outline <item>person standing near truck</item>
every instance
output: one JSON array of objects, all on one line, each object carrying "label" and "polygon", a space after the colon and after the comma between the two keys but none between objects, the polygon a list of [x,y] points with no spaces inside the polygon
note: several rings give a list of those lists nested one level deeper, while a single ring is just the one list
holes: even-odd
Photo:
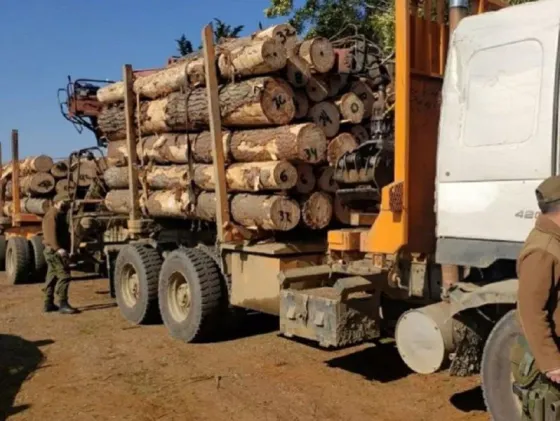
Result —
[{"label": "person standing near truck", "polygon": [[[67,215],[69,203],[68,199],[64,198],[55,201],[54,205],[48,210],[42,221],[43,241],[45,247],[44,254],[48,267],[44,289],[45,298],[44,309],[45,312],[51,312],[58,311],[63,314],[75,314],[80,312],[71,306],[68,301],[68,292],[70,280],[69,261],[68,251],[70,247],[70,238],[69,225],[67,219]],[[59,300],[59,306],[55,306],[54,299],[55,292]]]},{"label": "person standing near truck", "polygon": [[517,269],[519,281],[517,311],[523,333],[512,349],[511,357],[512,371],[515,380],[517,393],[522,400],[523,420],[539,421],[548,419],[547,412],[556,411],[551,403],[555,402],[560,405],[560,230],[560,176],[554,176],[545,180],[537,187],[536,194],[541,214],[537,218],[534,228],[530,233],[518,258]]}]

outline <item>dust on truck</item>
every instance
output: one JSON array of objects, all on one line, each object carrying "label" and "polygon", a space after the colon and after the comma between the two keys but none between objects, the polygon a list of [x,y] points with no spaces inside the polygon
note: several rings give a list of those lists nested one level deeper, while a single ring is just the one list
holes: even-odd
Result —
[{"label": "dust on truck", "polygon": [[[394,129],[377,131],[378,137],[343,155],[335,164],[335,180],[342,186],[336,194],[351,210],[352,227],[328,232],[326,242],[307,240],[253,244],[228,239],[228,212],[216,77],[214,67],[205,65],[217,204],[215,231],[199,230],[188,222],[167,226],[161,221],[145,221],[140,214],[134,123],[134,99],[131,67],[125,67],[125,100],[131,212],[119,242],[112,245],[111,271],[119,308],[127,319],[138,324],[159,313],[171,334],[187,342],[211,339],[220,330],[230,308],[255,310],[280,316],[280,332],[287,337],[306,338],[326,347],[347,346],[379,338],[383,328],[394,329],[396,344],[403,361],[416,373],[432,373],[449,365],[456,374],[467,374],[481,364],[484,394],[490,411],[496,421],[520,418],[510,380],[508,352],[517,332],[512,315],[516,300],[515,259],[538,214],[534,197],[535,187],[545,178],[558,172],[558,51],[560,3],[551,0],[506,8],[499,1],[450,1],[449,15],[452,37],[444,20],[444,1],[416,3],[395,1],[396,27]],[[214,62],[211,28],[204,30],[205,61]],[[469,10],[477,16],[463,18]]]}]

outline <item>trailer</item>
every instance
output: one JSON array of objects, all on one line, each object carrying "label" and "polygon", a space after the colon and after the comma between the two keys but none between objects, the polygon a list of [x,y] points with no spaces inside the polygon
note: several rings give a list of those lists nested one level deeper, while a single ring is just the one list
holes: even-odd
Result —
[{"label": "trailer", "polygon": [[[208,341],[225,329],[233,309],[252,310],[279,316],[281,335],[313,341],[323,347],[349,346],[379,339],[383,333],[392,332],[401,358],[413,372],[428,374],[447,368],[456,376],[481,371],[485,401],[495,421],[520,419],[518,399],[512,391],[508,353],[519,331],[514,315],[517,287],[515,260],[538,213],[532,192],[541,180],[558,172],[557,123],[558,90],[557,75],[559,26],[554,17],[560,13],[558,2],[543,2],[507,8],[498,0],[450,1],[449,26],[445,23],[445,3],[440,0],[422,2],[395,1],[395,126],[373,141],[345,154],[335,164],[336,181],[345,186],[337,193],[351,209],[351,228],[329,231],[326,238],[292,239],[256,244],[245,241],[232,227],[227,200],[217,81],[214,66],[205,66],[216,197],[216,224],[202,227],[190,221],[169,223],[144,218],[140,208],[134,122],[133,70],[128,64],[124,68],[130,214],[119,222],[119,241],[106,250],[117,302],[123,317],[138,325],[160,316],[172,336],[186,342]],[[216,62],[211,25],[202,33],[205,63]],[[364,212],[359,204],[379,196],[380,210]],[[394,169],[388,182],[380,169],[392,158]],[[361,191],[351,184],[357,177],[371,187]],[[478,16],[466,17],[469,9]]]}]

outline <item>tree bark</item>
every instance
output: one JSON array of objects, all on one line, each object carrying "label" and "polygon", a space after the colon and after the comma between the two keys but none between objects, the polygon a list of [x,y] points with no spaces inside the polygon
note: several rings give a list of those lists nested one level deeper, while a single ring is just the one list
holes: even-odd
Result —
[{"label": "tree bark", "polygon": [[228,38],[219,40],[218,47],[227,46],[234,46],[245,45],[254,40],[265,40],[270,39],[278,41],[283,46],[286,51],[292,51],[297,44],[298,41],[297,36],[297,31],[289,24],[278,24],[259,31],[255,32],[249,36],[240,38]]},{"label": "tree bark", "polygon": [[282,196],[268,195],[236,194],[231,201],[231,215],[235,222],[249,228],[258,228],[266,230],[284,231],[288,231],[294,228],[299,222],[301,214],[298,203],[291,199]]},{"label": "tree bark", "polygon": [[321,73],[325,73],[329,71],[333,68],[335,61],[335,55],[333,47],[330,41],[323,37],[317,37],[315,38],[303,41],[299,47],[298,55],[309,64],[312,70]]},{"label": "tree bark", "polygon": [[325,100],[329,95],[330,87],[325,77],[314,75],[309,78],[307,83],[305,87],[306,92],[308,96],[312,101],[317,103]]},{"label": "tree bark", "polygon": [[317,169],[317,185],[320,190],[330,193],[335,193],[339,187],[337,182],[333,180],[334,172],[333,167],[327,166]]},{"label": "tree bark", "polygon": [[244,77],[262,75],[275,72],[285,67],[287,59],[287,55],[285,47],[279,42],[273,39],[255,39],[243,45],[233,43],[232,48],[226,51],[227,43],[224,47],[218,46],[221,52],[218,57],[218,67],[222,78],[227,78]]},{"label": "tree bark", "polygon": [[342,117],[343,122],[348,122],[356,124],[360,123],[363,120],[365,111],[364,104],[356,94],[352,92],[348,92],[335,100],[335,104],[339,110]]},{"label": "tree bark", "polygon": [[105,104],[115,103],[117,102],[124,101],[124,93],[125,89],[124,82],[119,81],[114,83],[109,84],[102,87],[97,91],[97,99],[100,103]]},{"label": "tree bark", "polygon": [[[242,192],[288,190],[295,186],[297,181],[297,173],[296,168],[286,161],[271,161],[267,162],[243,163],[231,164],[226,170],[226,179],[227,189],[232,192]],[[214,169],[212,165],[197,165],[194,174],[194,180],[196,185],[203,190],[215,190]]]},{"label": "tree bark", "polygon": [[309,100],[307,94],[303,91],[299,90],[295,91],[294,95],[295,115],[295,119],[297,120],[305,118],[308,114],[309,110]]},{"label": "tree bark", "polygon": [[372,89],[365,82],[361,81],[354,81],[350,87],[350,91],[356,94],[362,101],[364,105],[364,118],[368,118],[371,117],[372,112],[375,98]]},{"label": "tree bark", "polygon": [[286,69],[286,77],[289,82],[293,87],[298,88],[302,88],[306,86],[311,76],[311,71],[308,63],[297,55],[289,57],[287,62]]},{"label": "tree bark", "polygon": [[38,155],[40,156],[29,157],[24,159],[20,166],[20,174],[29,174],[33,172],[49,172],[54,164],[53,160],[50,156],[44,155]]},{"label": "tree bark", "polygon": [[316,125],[322,129],[327,138],[331,138],[337,135],[340,129],[340,114],[338,108],[333,103],[326,101],[315,104],[309,111],[309,117]]},{"label": "tree bark", "polygon": [[327,142],[324,134],[315,124],[309,123],[300,124],[266,129],[239,131],[233,133],[230,144],[230,151],[234,160],[240,162],[248,162],[278,160],[285,160],[312,163],[317,163],[325,160],[326,146]]},{"label": "tree bark", "polygon": [[[41,172],[33,174],[21,178],[20,183],[21,193],[28,196],[42,196],[47,195],[54,191],[55,186],[56,182],[53,176],[50,173]],[[11,190],[11,182],[7,185],[9,186],[7,190]]]},{"label": "tree bark", "polygon": [[314,189],[316,184],[316,178],[313,171],[313,167],[308,164],[299,164],[296,166],[297,174],[297,183],[294,190],[301,194],[307,194],[311,193]]},{"label": "tree bark", "polygon": [[[221,110],[222,124],[227,127],[257,127],[288,124],[293,118],[295,114],[295,106],[292,98],[285,88],[283,84],[270,77],[260,77],[233,84],[229,84],[221,87],[219,96]],[[156,133],[191,130],[199,130],[208,126],[209,120],[206,93],[206,88],[196,88],[186,93],[173,93],[161,99],[143,102],[140,107],[141,135],[147,135]],[[99,128],[109,140],[118,140],[126,138],[124,111],[124,104],[114,104],[103,107],[98,120]]]},{"label": "tree bark", "polygon": [[50,170],[51,174],[57,179],[59,179],[67,177],[68,171],[68,161],[64,160],[54,163],[54,164]]},{"label": "tree bark", "polygon": [[91,185],[93,181],[97,176],[97,168],[92,165],[79,165],[81,166],[72,170],[71,179],[74,182],[80,187],[87,187]]},{"label": "tree bark", "polygon": [[335,166],[341,156],[345,153],[353,150],[358,147],[358,143],[352,135],[348,133],[342,133],[333,139],[332,139],[328,146],[327,153],[327,160],[329,164]]},{"label": "tree bark", "polygon": [[329,194],[322,192],[314,192],[314,193],[301,199],[300,201],[301,213],[301,224],[305,227],[314,230],[319,230],[328,226],[332,220],[333,214],[333,208],[332,199]]}]

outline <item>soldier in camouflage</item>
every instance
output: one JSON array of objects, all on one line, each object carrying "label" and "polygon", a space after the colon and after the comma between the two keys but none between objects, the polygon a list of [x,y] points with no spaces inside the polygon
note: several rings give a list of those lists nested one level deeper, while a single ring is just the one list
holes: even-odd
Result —
[{"label": "soldier in camouflage", "polygon": [[[63,314],[74,314],[80,312],[68,304],[68,292],[70,280],[69,261],[68,251],[70,247],[70,240],[69,225],[67,219],[67,215],[69,202],[67,198],[58,198],[53,206],[48,210],[42,221],[43,241],[45,247],[44,254],[48,267],[44,289],[45,298],[44,307],[44,312],[51,312],[58,311]],[[55,306],[54,299],[55,293],[59,300],[59,306]]]},{"label": "soldier in camouflage", "polygon": [[560,250],[560,176],[553,176],[542,182],[536,190],[537,201],[541,211],[534,228],[529,235],[517,260],[517,270],[519,281],[517,313],[523,333],[511,353],[512,373],[515,380],[516,391],[522,402],[522,420],[539,421],[560,419]]}]

